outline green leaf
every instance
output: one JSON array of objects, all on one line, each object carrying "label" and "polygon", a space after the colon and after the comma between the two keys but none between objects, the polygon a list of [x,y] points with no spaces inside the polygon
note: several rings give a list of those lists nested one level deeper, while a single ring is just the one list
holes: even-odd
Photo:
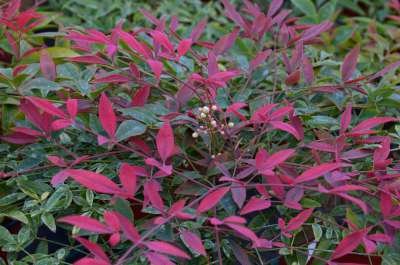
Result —
[{"label": "green leaf", "polygon": [[307,16],[314,19],[318,20],[318,16],[317,11],[312,1],[310,0],[291,0],[292,3],[303,13]]},{"label": "green leaf", "polygon": [[318,241],[320,240],[323,234],[323,232],[321,226],[318,224],[312,224],[312,228],[315,240]]},{"label": "green leaf", "polygon": [[46,79],[41,77],[27,81],[29,82],[24,83],[22,87],[21,88],[22,91],[29,91],[35,88],[40,89],[41,92],[43,96],[45,96],[51,91],[56,91],[61,89],[62,87],[61,85],[57,83]]},{"label": "green leaf", "polygon": [[48,213],[44,213],[41,215],[41,219],[42,221],[51,231],[56,232],[56,227],[55,220],[52,214]]},{"label": "green leaf", "polygon": [[2,226],[0,226],[0,243],[15,243],[15,240],[11,233],[4,227]]},{"label": "green leaf", "polygon": [[5,216],[19,221],[26,224],[29,222],[25,214],[21,211],[16,209],[11,209],[13,210],[4,211],[0,213],[0,217],[1,217]]},{"label": "green leaf", "polygon": [[[55,59],[60,58],[65,58],[79,56],[79,54],[72,50],[73,49],[62,47],[49,47],[51,48],[47,48],[48,53],[50,54],[51,58]],[[38,51],[34,52],[28,56],[24,57],[24,58],[21,63],[27,63],[38,62],[40,59],[40,52]]]},{"label": "green leaf", "polygon": [[114,205],[115,210],[117,211],[126,217],[131,220],[134,218],[132,210],[130,206],[130,203],[126,200],[119,198],[117,198]]},{"label": "green leaf", "polygon": [[23,193],[12,193],[10,194],[5,196],[0,199],[0,207],[2,206],[6,206],[16,202],[19,200],[20,200],[27,196]]},{"label": "green leaf", "polygon": [[143,134],[146,130],[146,126],[142,123],[134,120],[126,120],[121,123],[117,130],[116,135],[117,140],[120,141],[124,140],[130,137],[139,135]]},{"label": "green leaf", "polygon": [[49,212],[55,208],[57,204],[58,204],[62,203],[61,198],[64,197],[67,191],[67,188],[64,186],[60,186],[48,199],[43,207],[46,212]]},{"label": "green leaf", "polygon": [[305,208],[312,208],[321,207],[321,206],[320,202],[307,198],[303,198],[301,201],[301,205]]},{"label": "green leaf", "polygon": [[18,233],[17,238],[19,244],[23,244],[27,242],[30,238],[31,235],[30,230],[28,226],[23,226]]}]

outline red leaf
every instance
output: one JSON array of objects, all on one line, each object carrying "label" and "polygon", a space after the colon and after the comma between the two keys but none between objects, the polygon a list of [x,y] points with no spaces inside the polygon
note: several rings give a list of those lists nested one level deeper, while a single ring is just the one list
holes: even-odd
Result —
[{"label": "red leaf", "polygon": [[393,205],[392,202],[392,198],[389,192],[381,192],[380,195],[380,209],[384,218],[386,219],[386,218],[390,217],[392,210]]},{"label": "red leaf", "polygon": [[249,70],[252,71],[258,67],[261,64],[271,55],[272,51],[273,50],[269,49],[258,53],[255,58],[250,61],[250,63]]},{"label": "red leaf", "polygon": [[66,105],[68,113],[72,119],[76,119],[75,118],[78,112],[78,100],[76,99],[68,99],[66,103]]},{"label": "red leaf", "polygon": [[160,61],[149,59],[148,58],[147,62],[152,70],[154,74],[157,81],[159,81],[161,74],[163,70],[163,65]]},{"label": "red leaf", "polygon": [[112,105],[105,93],[102,93],[100,98],[99,107],[99,117],[101,124],[103,128],[107,133],[110,138],[114,138],[117,124],[116,116],[113,110]]},{"label": "red leaf", "polygon": [[120,229],[120,222],[118,218],[118,213],[113,211],[106,211],[103,213],[103,217],[105,222],[113,231],[113,232],[121,230]]},{"label": "red leaf", "polygon": [[160,20],[153,16],[151,13],[144,9],[141,8],[139,9],[141,13],[142,13],[145,18],[155,25],[157,25],[157,27],[160,23]]},{"label": "red leaf", "polygon": [[96,55],[84,55],[82,56],[70,57],[69,56],[68,61],[75,62],[93,64],[97,64],[106,65],[110,64],[107,61],[100,57]]},{"label": "red leaf", "polygon": [[73,123],[69,120],[60,119],[58,120],[54,120],[56,121],[52,122],[51,127],[53,131],[57,131],[67,127],[71,125]]},{"label": "red leaf", "polygon": [[397,121],[398,119],[390,117],[374,117],[363,121],[356,126],[352,129],[351,133],[359,133],[361,132],[370,130],[372,128],[387,122]]},{"label": "red leaf", "polygon": [[308,220],[312,213],[314,209],[312,208],[300,212],[297,216],[296,216],[289,221],[286,227],[286,230],[289,231],[293,231],[298,229],[299,228]]},{"label": "red leaf", "polygon": [[217,205],[219,202],[230,189],[229,187],[221,187],[223,188],[219,188],[210,193],[202,199],[197,209],[197,213],[202,213],[209,210],[210,209]]},{"label": "red leaf", "polygon": [[289,74],[286,79],[285,82],[286,85],[291,86],[295,85],[299,82],[300,78],[300,70],[295,70],[295,71]]},{"label": "red leaf", "polygon": [[342,134],[346,131],[350,124],[352,115],[351,116],[352,109],[352,105],[353,104],[349,103],[346,108],[341,117],[340,126],[340,134]]},{"label": "red leaf", "polygon": [[149,260],[150,264],[151,265],[174,265],[176,264],[172,262],[167,258],[169,257],[164,256],[164,255],[153,252],[147,252],[149,253],[145,253],[146,258]]},{"label": "red leaf", "polygon": [[45,112],[52,115],[56,116],[60,118],[66,119],[67,117],[65,113],[61,110],[56,107],[49,101],[48,100],[32,96],[28,97],[26,97],[33,105]]},{"label": "red leaf", "polygon": [[295,150],[293,149],[283,149],[285,150],[281,150],[273,154],[268,157],[263,161],[262,162],[262,166],[259,165],[258,168],[259,171],[262,172],[266,170],[271,170],[275,168],[277,166],[285,161],[295,153]]},{"label": "red leaf", "polygon": [[269,208],[271,205],[271,201],[258,198],[254,196],[250,198],[250,199],[242,209],[241,208],[240,215],[244,215],[249,213],[251,212],[258,211]]},{"label": "red leaf", "polygon": [[246,117],[238,111],[241,109],[246,107],[247,105],[246,103],[240,102],[236,102],[232,104],[226,109],[226,114],[232,113],[236,115],[240,120],[245,121],[246,121]]},{"label": "red leaf", "polygon": [[383,137],[383,140],[382,140],[379,148],[375,149],[373,156],[373,158],[374,166],[379,168],[380,164],[384,163],[387,158],[389,157],[390,153],[391,149],[390,151],[391,138],[389,137]]},{"label": "red leaf", "polygon": [[58,156],[56,156],[48,155],[47,158],[51,163],[59,167],[66,167],[67,165],[67,164],[64,159]]},{"label": "red leaf", "polygon": [[253,242],[255,243],[258,241],[258,237],[257,236],[253,231],[248,228],[244,226],[232,223],[225,223],[225,225],[229,227],[238,233],[248,238]]},{"label": "red leaf", "polygon": [[207,24],[207,19],[202,19],[193,29],[190,35],[190,39],[191,38],[193,42],[197,42],[199,39],[201,35],[204,31],[205,28]]},{"label": "red leaf", "polygon": [[320,151],[327,152],[335,153],[336,151],[335,147],[333,145],[326,143],[317,141],[313,141],[306,145],[308,148]]},{"label": "red leaf", "polygon": [[357,198],[351,196],[345,193],[337,193],[335,194],[345,199],[350,201],[354,204],[361,208],[366,215],[368,212],[368,208],[365,202]]},{"label": "red leaf", "polygon": [[[84,238],[80,237],[79,237],[74,238],[78,241],[86,248],[98,259],[105,262],[105,264],[111,264],[110,260],[109,259],[106,254],[100,246]],[[103,263],[98,263],[101,264]]]},{"label": "red leaf", "polygon": [[355,249],[356,249],[359,244],[361,244],[362,240],[365,235],[365,231],[364,230],[360,230],[352,233],[348,235],[339,243],[331,257],[332,260],[339,258],[351,252]]},{"label": "red leaf", "polygon": [[276,129],[278,129],[286,132],[293,135],[297,140],[301,140],[301,136],[297,130],[291,125],[290,124],[279,121],[271,121],[270,124]]},{"label": "red leaf", "polygon": [[91,232],[108,234],[112,231],[106,226],[95,219],[86,216],[76,215],[69,215],[71,216],[66,216],[58,219],[58,222],[68,223],[69,224]]},{"label": "red leaf", "polygon": [[299,187],[295,186],[295,187],[289,190],[286,194],[284,202],[284,205],[290,208],[298,210],[302,210],[302,207],[300,203],[299,202],[302,198],[304,194],[304,189],[301,187]]},{"label": "red leaf", "polygon": [[118,30],[117,33],[122,40],[133,50],[140,54],[141,55],[146,59],[150,58],[151,57],[151,53],[149,52],[147,47],[146,47],[138,41],[130,34],[121,30]]},{"label": "red leaf", "polygon": [[341,71],[342,81],[344,82],[349,81],[352,76],[356,68],[357,64],[357,62],[360,50],[360,46],[358,45],[355,46],[345,57],[341,67]]},{"label": "red leaf", "polygon": [[334,188],[329,191],[331,193],[343,192],[352,191],[357,191],[359,190],[364,191],[368,191],[369,189],[365,187],[356,185],[348,184],[344,184],[346,185],[339,186]]},{"label": "red leaf", "polygon": [[238,183],[232,183],[231,185],[231,189],[232,197],[237,206],[240,208],[242,207],[246,199],[246,187]]},{"label": "red leaf", "polygon": [[187,53],[187,52],[191,47],[192,43],[192,39],[183,39],[179,44],[177,48],[178,58],[178,59]]},{"label": "red leaf", "polygon": [[93,258],[83,258],[73,263],[73,265],[110,265],[111,263],[101,260]]},{"label": "red leaf", "polygon": [[117,194],[121,192],[120,188],[112,181],[105,176],[97,173],[81,169],[68,169],[64,171],[65,175],[70,176],[76,181],[87,188],[100,193],[113,194]]},{"label": "red leaf", "polygon": [[174,256],[179,257],[186,259],[190,259],[190,256],[186,253],[180,249],[168,243],[161,241],[149,241],[144,243],[148,249],[149,248],[151,250],[161,253],[162,253]]},{"label": "red leaf", "polygon": [[138,89],[133,97],[131,102],[131,106],[140,106],[140,107],[145,105],[150,94],[150,86],[146,85],[144,85],[144,86]]},{"label": "red leaf", "polygon": [[160,189],[160,186],[156,181],[152,180],[147,182],[144,185],[144,192],[145,194],[148,198],[153,206],[160,211],[162,211],[164,207],[164,204],[162,199],[159,193]]},{"label": "red leaf", "polygon": [[239,34],[241,28],[237,27],[235,28],[234,28],[232,32],[220,38],[214,46],[213,48],[213,52],[217,55],[222,54],[231,48],[235,42],[235,41]]},{"label": "red leaf", "polygon": [[191,232],[187,230],[184,230],[181,235],[184,242],[192,249],[196,252],[204,256],[207,256],[207,254],[204,247],[200,237],[194,233]]},{"label": "red leaf", "polygon": [[41,71],[44,77],[49,80],[54,81],[56,78],[56,66],[49,53],[44,49],[42,49],[40,53],[40,65]]},{"label": "red leaf", "polygon": [[166,121],[160,129],[157,135],[156,140],[157,149],[161,159],[164,162],[170,157],[174,154],[175,149],[175,145],[173,131],[169,123],[169,122]]},{"label": "red leaf", "polygon": [[347,164],[341,163],[326,163],[314,167],[307,170],[297,177],[294,182],[297,184],[300,183],[313,180],[323,175],[336,169],[341,167],[348,166]]},{"label": "red leaf", "polygon": [[305,80],[307,84],[312,84],[314,80],[314,75],[313,66],[309,59],[305,56],[303,58],[303,73]]},{"label": "red leaf", "polygon": [[126,238],[135,243],[135,242],[139,241],[141,237],[137,230],[128,218],[121,214],[120,213],[116,213],[117,216],[120,224],[120,226]]},{"label": "red leaf", "polygon": [[119,74],[111,74],[105,77],[97,78],[91,82],[95,83],[126,83],[130,81],[131,80],[127,77]]},{"label": "red leaf", "polygon": [[381,70],[370,77],[370,80],[373,80],[379,77],[381,77],[385,75],[389,72],[396,69],[400,66],[400,61],[397,61],[385,67]]},{"label": "red leaf", "polygon": [[230,0],[221,0],[224,6],[226,15],[238,25],[242,27],[245,31],[245,32],[249,32],[249,28],[248,26],[243,19],[240,14],[236,11],[234,6],[228,1]]},{"label": "red leaf", "polygon": [[166,35],[162,32],[157,30],[154,30],[150,33],[153,38],[155,42],[164,47],[169,53],[173,53],[174,52],[174,48],[173,46]]},{"label": "red leaf", "polygon": [[135,168],[126,163],[123,163],[120,168],[119,171],[119,177],[123,188],[129,195],[133,197],[136,191],[137,179],[137,177],[135,173]]},{"label": "red leaf", "polygon": [[329,21],[325,21],[321,23],[313,26],[304,31],[302,34],[301,40],[304,42],[311,40],[322,33],[328,30],[332,27],[333,23]]},{"label": "red leaf", "polygon": [[35,136],[27,135],[28,134],[18,132],[14,132],[14,133],[4,136],[0,136],[0,139],[6,142],[16,144],[21,144],[23,145],[33,143],[37,141],[39,139]]},{"label": "red leaf", "polygon": [[272,17],[278,12],[281,7],[283,3],[283,0],[272,0],[269,6],[269,8],[267,14],[268,17]]}]

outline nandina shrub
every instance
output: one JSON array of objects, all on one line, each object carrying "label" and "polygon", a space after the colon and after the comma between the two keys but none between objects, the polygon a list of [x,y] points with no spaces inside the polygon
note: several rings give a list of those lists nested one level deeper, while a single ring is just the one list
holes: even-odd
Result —
[{"label": "nandina shrub", "polygon": [[[302,24],[282,7],[283,1],[273,0],[266,11],[246,0],[240,11],[227,0],[223,0],[224,14],[234,23],[227,33],[215,41],[202,38],[208,20],[202,20],[194,29],[184,30],[176,17],[159,19],[142,10],[153,27],[125,29],[121,22],[108,34],[92,29],[66,29],[54,36],[57,47],[45,48],[33,31],[45,23],[46,18],[33,10],[18,13],[19,1],[15,0],[2,10],[2,32],[9,41],[8,51],[12,56],[1,73],[1,84],[7,98],[3,114],[15,114],[5,122],[14,126],[0,138],[11,145],[3,145],[10,153],[3,167],[0,204],[6,217],[20,221],[22,228],[14,234],[1,225],[0,243],[8,261],[18,264],[61,263],[70,258],[65,247],[49,255],[45,239],[35,235],[43,224],[53,231],[63,228],[71,230],[70,244],[72,249],[78,243],[86,247],[87,255],[71,262],[75,264],[238,264],[266,264],[283,257],[288,264],[344,264],[348,254],[360,253],[372,260],[397,250],[400,209],[398,205],[399,170],[394,151],[399,136],[392,130],[399,118],[382,113],[396,114],[395,110],[382,108],[364,109],[370,102],[370,95],[379,89],[400,63],[394,62],[376,72],[369,71],[366,62],[359,68],[358,61],[362,47],[356,43],[338,64],[323,54],[324,44],[331,41],[335,25],[329,20],[314,24]],[[35,241],[40,241],[36,251],[30,253],[25,248]]]}]

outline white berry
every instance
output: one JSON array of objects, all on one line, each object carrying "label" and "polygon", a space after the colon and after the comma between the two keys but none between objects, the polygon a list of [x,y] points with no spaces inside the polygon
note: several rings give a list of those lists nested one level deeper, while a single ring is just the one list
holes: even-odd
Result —
[{"label": "white berry", "polygon": [[233,122],[229,122],[228,125],[228,127],[233,128],[234,127],[234,123]]},{"label": "white berry", "polygon": [[196,132],[193,132],[192,135],[193,138],[196,138],[200,135]]}]

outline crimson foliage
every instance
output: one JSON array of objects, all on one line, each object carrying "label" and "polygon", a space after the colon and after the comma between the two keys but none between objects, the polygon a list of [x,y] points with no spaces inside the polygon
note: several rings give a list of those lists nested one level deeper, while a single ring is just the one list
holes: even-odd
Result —
[{"label": "crimson foliage", "polygon": [[[11,75],[1,74],[2,82],[12,84],[18,97],[18,109],[24,116],[10,132],[0,137],[5,142],[26,146],[42,145],[48,159],[39,166],[25,170],[3,172],[2,177],[10,181],[20,178],[27,179],[25,173],[43,174],[46,182],[53,186],[52,192],[63,189],[61,196],[69,192],[77,196],[86,190],[92,191],[91,207],[85,208],[82,203],[67,207],[68,215],[46,209],[48,193],[41,200],[45,208],[38,209],[42,222],[55,230],[49,218],[57,217],[57,226],[74,225],[73,237],[91,253],[73,264],[140,264],[145,261],[153,265],[222,263],[231,258],[222,246],[231,245],[235,257],[242,264],[249,264],[254,259],[265,260],[263,253],[273,250],[287,256],[297,253],[316,263],[340,264],[340,258],[353,251],[374,254],[395,243],[397,231],[400,227],[398,199],[400,171],[391,160],[392,137],[381,127],[389,128],[399,119],[385,116],[361,117],[357,100],[362,101],[376,82],[400,65],[398,61],[375,73],[360,74],[357,69],[361,45],[355,45],[344,58],[337,75],[326,79],[315,54],[335,27],[331,21],[324,21],[318,24],[302,24],[284,8],[282,0],[273,0],[266,12],[247,0],[240,12],[227,0],[222,0],[225,16],[235,23],[231,31],[216,41],[203,40],[203,32],[208,25],[205,19],[189,32],[181,32],[178,19],[155,18],[146,10],[141,11],[153,26],[125,30],[120,22],[109,35],[96,30],[66,29],[57,41],[70,47],[68,55],[58,57],[54,48],[40,47],[28,34],[47,19],[33,10],[18,12],[20,0],[13,0],[2,11],[1,23],[13,57]],[[306,109],[318,104],[327,95],[340,95],[343,99],[330,114],[338,122],[324,128],[312,127]],[[68,143],[62,140],[66,137],[74,140]],[[121,210],[121,202],[129,207]],[[49,169],[52,177],[45,177]],[[321,239],[323,233],[331,235]]]}]

